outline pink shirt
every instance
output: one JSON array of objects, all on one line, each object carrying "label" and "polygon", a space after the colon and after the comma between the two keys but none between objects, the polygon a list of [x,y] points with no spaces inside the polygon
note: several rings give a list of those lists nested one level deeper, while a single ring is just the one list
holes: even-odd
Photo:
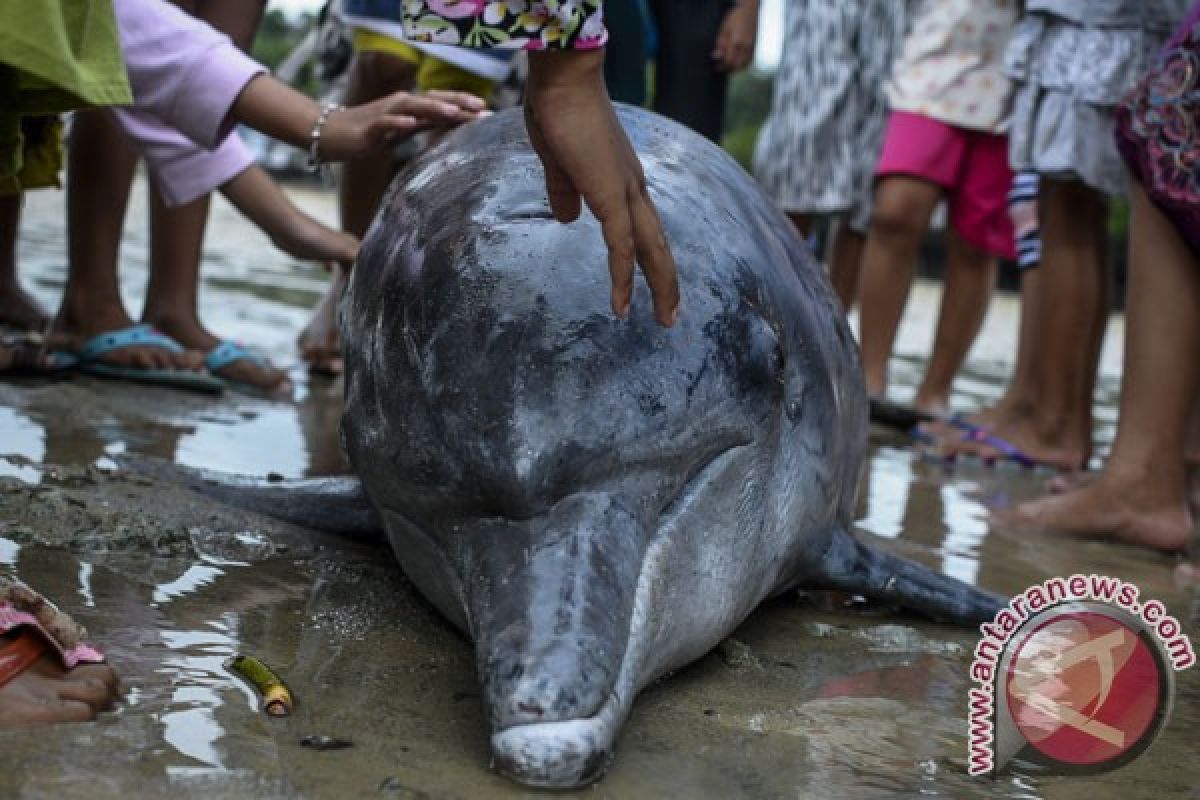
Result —
[{"label": "pink shirt", "polygon": [[253,156],[231,129],[230,108],[247,83],[266,69],[239,50],[226,36],[163,0],[112,0],[135,105],[114,111],[116,121],[137,145],[155,179],[156,185],[168,205],[184,204],[212,191],[252,165]]}]

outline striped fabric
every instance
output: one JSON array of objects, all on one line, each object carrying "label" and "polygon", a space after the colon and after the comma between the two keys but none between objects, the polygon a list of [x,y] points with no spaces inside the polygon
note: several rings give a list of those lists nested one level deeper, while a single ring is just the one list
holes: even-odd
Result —
[{"label": "striped fabric", "polygon": [[1014,239],[1017,256],[1017,265],[1020,270],[1030,269],[1041,264],[1042,246],[1037,208],[1039,185],[1038,173],[1030,171],[1016,173],[1008,198],[1009,212],[1014,224]]}]

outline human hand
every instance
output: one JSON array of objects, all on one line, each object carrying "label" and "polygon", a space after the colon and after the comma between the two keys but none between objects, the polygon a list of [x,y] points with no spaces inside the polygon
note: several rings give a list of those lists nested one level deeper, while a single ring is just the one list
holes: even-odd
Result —
[{"label": "human hand", "polygon": [[544,166],[550,207],[558,222],[573,222],[580,214],[582,200],[599,221],[608,250],[612,289],[611,302],[614,313],[623,319],[628,314],[632,298],[635,259],[642,269],[652,294],[656,318],[661,325],[672,326],[677,319],[679,300],[677,270],[658,215],[650,198],[641,164],[618,120],[603,80],[603,51],[532,52],[524,113],[531,141]]},{"label": "human hand", "polygon": [[753,59],[757,34],[758,16],[758,0],[742,0],[727,12],[719,31],[712,55],[721,71],[737,71],[745,68]]},{"label": "human hand", "polygon": [[[466,92],[432,91],[424,94],[398,92],[370,103],[329,112],[321,128],[317,155],[321,161],[346,160],[364,156],[393,140],[432,127],[457,125],[489,114],[483,100]],[[323,111],[313,100],[264,73],[249,81],[234,102],[229,115],[231,121],[240,122],[267,135],[306,150],[310,147],[312,134]]]},{"label": "human hand", "polygon": [[321,132],[319,155],[323,161],[340,161],[362,156],[393,140],[430,128],[451,127],[488,115],[485,102],[480,98],[465,92],[435,90],[421,94],[399,92],[369,103],[339,110],[330,114]]}]

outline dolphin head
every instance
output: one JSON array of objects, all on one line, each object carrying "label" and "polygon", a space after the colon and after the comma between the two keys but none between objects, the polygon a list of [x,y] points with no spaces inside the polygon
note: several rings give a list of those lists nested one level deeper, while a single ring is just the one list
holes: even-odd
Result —
[{"label": "dolphin head", "polygon": [[[831,344],[813,333],[840,315],[819,278],[797,274],[787,245],[803,248],[779,213],[763,224],[766,205],[736,166],[700,138],[653,117],[622,115],[634,134],[680,267],[683,313],[678,326],[663,330],[651,318],[649,293],[639,285],[630,318],[618,321],[609,314],[605,247],[594,219],[564,227],[549,216],[540,169],[524,137],[519,115],[505,114],[459,132],[403,174],[363,245],[342,313],[347,369],[343,435],[350,458],[385,521],[396,555],[417,587],[473,638],[496,768],[530,786],[571,787],[593,780],[603,770],[634,695],[649,681],[711,648],[711,633],[736,623],[775,585],[790,556],[774,554],[794,536],[795,513],[832,480],[780,464],[830,461],[809,456],[836,441],[838,381],[824,367],[830,348],[853,348],[848,336]],[[786,318],[772,299],[813,292],[826,319]]]}]

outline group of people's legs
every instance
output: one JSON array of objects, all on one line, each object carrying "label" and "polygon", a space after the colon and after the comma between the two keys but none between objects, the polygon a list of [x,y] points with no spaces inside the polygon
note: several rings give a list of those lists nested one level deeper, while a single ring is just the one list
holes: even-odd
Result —
[{"label": "group of people's legs", "polygon": [[[1094,400],[1099,360],[1115,292],[1108,231],[1114,198],[1126,195],[1128,184],[1114,136],[1115,112],[1188,6],[1175,0],[1094,10],[1079,4],[1028,5],[1019,16],[1013,4],[920,2],[897,30],[896,59],[881,71],[856,46],[889,41],[871,21],[888,17],[867,0],[832,11],[809,3],[789,7],[787,44],[776,84],[773,108],[756,151],[755,171],[806,239],[821,218],[834,220],[827,258],[832,285],[847,311],[859,305],[860,340],[867,392],[884,402],[898,330],[936,208],[945,207],[941,302],[930,354],[908,411],[886,402],[891,422],[926,418],[913,432],[943,458],[974,455],[989,463],[1004,459],[1060,470],[1052,486],[1059,495],[1019,507],[1011,517],[1047,530],[1106,535],[1168,551],[1182,550],[1190,540],[1193,516],[1188,504],[1190,463],[1200,463],[1200,406],[1192,368],[1197,356],[1194,254],[1135,179],[1130,194],[1130,248],[1121,426],[1103,473],[1080,477],[1093,459]],[[951,387],[984,321],[1001,259],[1016,259],[1021,309],[1013,372],[999,402],[971,413],[950,414]],[[858,237],[852,224],[863,195],[845,189],[866,163],[869,174],[869,220]],[[846,154],[845,144],[886,116],[886,131]],[[865,89],[848,75],[873,75]],[[1168,145],[1144,141],[1139,145],[1158,152]],[[954,58],[975,67],[954,69]]]}]

